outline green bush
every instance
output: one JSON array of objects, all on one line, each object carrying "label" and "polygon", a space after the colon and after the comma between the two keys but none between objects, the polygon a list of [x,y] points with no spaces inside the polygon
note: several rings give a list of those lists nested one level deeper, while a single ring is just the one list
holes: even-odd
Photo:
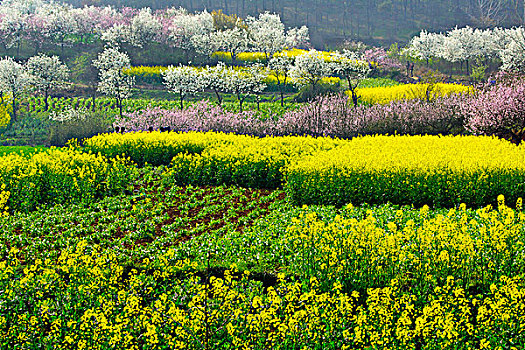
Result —
[{"label": "green bush", "polygon": [[111,122],[108,117],[99,112],[86,112],[83,118],[74,118],[67,120],[53,122],[50,127],[49,144],[53,146],[64,146],[70,139],[77,139],[81,140],[85,138],[89,138],[101,133],[107,132],[111,130]]}]

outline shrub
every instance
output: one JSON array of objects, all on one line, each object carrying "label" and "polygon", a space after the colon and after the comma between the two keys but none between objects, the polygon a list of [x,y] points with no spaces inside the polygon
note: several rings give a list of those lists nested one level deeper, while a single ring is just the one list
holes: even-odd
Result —
[{"label": "shrub", "polygon": [[513,81],[508,85],[497,85],[476,94],[462,103],[462,110],[466,117],[466,127],[475,134],[480,135],[493,135],[507,139],[517,144],[525,139],[525,83],[517,81]]},{"label": "shrub", "polygon": [[111,124],[108,117],[99,112],[92,112],[82,108],[80,109],[74,109],[70,107],[61,112],[51,114],[50,119],[54,121],[50,127],[49,143],[53,146],[64,146],[70,139],[79,139],[88,138],[98,134],[108,132]]},{"label": "shrub", "polygon": [[4,103],[0,103],[0,131],[6,128],[9,124],[11,120],[10,114],[10,110],[12,108],[8,105]]},{"label": "shrub", "polygon": [[357,88],[357,92],[359,96],[359,101],[363,103],[371,105],[379,103],[382,104],[387,104],[393,101],[408,100],[425,100],[430,101],[452,95],[450,94],[466,93],[473,90],[465,85],[454,84],[436,83],[438,84],[410,84],[387,86]]},{"label": "shrub", "polygon": [[359,135],[376,134],[456,134],[464,132],[463,123],[464,117],[459,110],[459,105],[463,99],[463,95],[456,95],[440,98],[430,102],[418,100],[393,101],[385,105],[359,106],[355,108],[349,105],[347,96],[342,94],[319,97],[297,110],[288,112],[276,122],[275,132],[280,135],[307,135],[329,136],[343,138],[351,138]]},{"label": "shrub", "polygon": [[148,163],[156,166],[161,165],[168,165],[172,161],[173,157],[180,153],[187,153],[189,154],[202,152],[211,140],[220,138],[221,134],[178,133],[153,131],[149,133],[134,132],[122,134],[113,133],[109,134],[102,134],[89,139],[84,140],[83,146],[85,151],[95,153],[99,153],[107,157],[115,157],[122,155],[129,158],[140,166]]},{"label": "shrub", "polygon": [[10,193],[7,204],[10,209],[28,211],[45,204],[66,203],[89,203],[103,196],[115,194],[128,187],[132,172],[128,160],[118,157],[110,160],[100,155],[96,156],[71,149],[62,150],[52,149],[46,152],[36,153],[30,157],[14,154],[0,157],[0,186],[5,193]]},{"label": "shrub", "polygon": [[474,207],[493,202],[498,195],[502,194],[512,202],[525,195],[525,149],[517,147],[506,141],[488,137],[464,136],[449,137],[427,136],[368,136],[354,139],[330,151],[316,153],[309,157],[290,164],[286,170],[285,188],[292,201],[298,204],[329,204],[341,206],[347,203],[378,203],[413,204],[419,206],[426,204],[441,207],[450,207],[463,202]]},{"label": "shrub", "polygon": [[281,117],[271,113],[278,108],[263,112],[266,118],[261,117],[254,110],[241,113],[234,113],[204,101],[191,106],[184,110],[168,110],[160,108],[152,108],[129,114],[115,122],[115,126],[123,126],[129,131],[157,130],[168,127],[175,131],[213,131],[260,136],[273,135],[294,135],[329,136],[343,138],[350,138],[358,135],[373,134],[459,134],[465,132],[463,125],[464,117],[459,109],[459,105],[464,97],[460,95],[439,98],[430,102],[418,100],[402,101],[395,101],[382,105],[350,107],[348,103],[348,97],[343,94],[320,96],[308,103],[286,112]]}]

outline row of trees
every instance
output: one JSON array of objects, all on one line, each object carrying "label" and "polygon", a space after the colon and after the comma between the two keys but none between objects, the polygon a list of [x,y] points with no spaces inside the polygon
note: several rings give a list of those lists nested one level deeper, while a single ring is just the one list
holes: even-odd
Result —
[{"label": "row of trees", "polygon": [[[326,56],[314,49],[304,54],[296,57],[291,57],[284,54],[275,55],[268,61],[266,66],[257,63],[245,68],[232,67],[220,62],[215,66],[207,66],[203,68],[182,65],[169,67],[162,72],[164,84],[169,91],[177,95],[180,101],[180,108],[183,108],[184,97],[206,90],[211,90],[216,94],[219,104],[223,103],[221,93],[230,93],[236,95],[241,111],[243,102],[251,94],[259,95],[267,87],[263,80],[270,75],[274,77],[280,90],[281,103],[283,106],[285,85],[290,83],[293,78],[293,83],[302,86],[311,85],[314,91],[323,77],[338,75],[346,79],[355,105],[358,101],[356,90],[359,80],[367,76],[371,70],[371,65],[358,56],[354,52],[346,51],[342,53],[336,52]],[[124,73],[130,66],[129,56],[115,47],[107,47],[93,63],[100,70],[98,91],[114,97],[122,113],[122,101],[130,96],[134,78]]]},{"label": "row of trees", "polygon": [[[284,100],[284,87],[292,81],[300,86],[311,85],[314,91],[323,77],[338,75],[347,79],[354,103],[357,106],[357,95],[355,90],[360,79],[366,77],[371,71],[371,65],[352,52],[346,51],[342,53],[336,52],[327,56],[313,49],[305,54],[295,57],[284,55],[276,55],[269,60],[266,66],[256,64],[243,68],[228,66],[221,62],[217,65],[203,68],[188,66],[171,66],[163,72],[164,83],[168,91],[178,95],[182,110],[184,97],[207,89],[215,93],[220,105],[222,101],[221,93],[230,93],[236,95],[241,111],[244,100],[251,94],[259,95],[266,87],[264,80],[269,75],[274,76],[280,90],[282,105]],[[0,95],[2,99],[9,97],[12,103],[13,121],[16,121],[17,111],[17,99],[29,89],[40,92],[44,98],[46,111],[48,107],[48,97],[51,90],[64,86],[70,76],[70,69],[56,56],[48,56],[42,54],[31,57],[24,65],[8,57],[0,60]],[[134,78],[125,72],[131,67],[129,56],[117,46],[109,46],[92,62],[99,72],[98,91],[115,99],[121,115],[124,101],[131,96]]]},{"label": "row of trees", "polygon": [[234,60],[240,51],[255,51],[264,52],[269,58],[274,53],[288,47],[307,46],[309,39],[307,27],[286,29],[278,14],[262,13],[257,18],[249,16],[244,20],[234,16],[228,16],[220,11],[211,13],[204,11],[193,14],[181,8],[170,8],[154,12],[149,8],[136,9],[128,8],[117,10],[111,7],[102,7],[88,6],[77,8],[58,2],[49,2],[45,0],[4,0],[0,5],[0,44],[6,50],[13,47],[17,47],[17,54],[22,42],[27,41],[34,45],[35,51],[39,51],[44,43],[59,45],[62,49],[66,44],[95,42],[99,40],[112,43],[126,43],[138,47],[142,47],[155,43],[168,45],[190,51],[195,51],[208,55],[216,51],[228,51]]},{"label": "row of trees", "polygon": [[40,54],[32,57],[23,65],[8,57],[0,60],[0,99],[3,105],[5,97],[11,99],[12,109],[13,121],[17,121],[17,99],[28,90],[32,89],[40,93],[44,96],[45,105],[46,111],[48,108],[48,97],[51,90],[63,86],[67,81],[69,77],[69,70],[67,66],[61,62],[57,56],[48,56]]},{"label": "row of trees", "polygon": [[497,59],[501,60],[503,69],[521,71],[525,70],[525,29],[521,27],[507,29],[503,28],[485,29],[487,30],[475,29],[467,26],[463,28],[456,28],[445,33],[431,33],[424,30],[417,36],[413,38],[403,52],[407,56],[426,61],[427,63],[434,58],[439,58],[452,63],[458,62],[466,65],[467,75],[469,72],[469,63],[473,60],[484,60]]}]

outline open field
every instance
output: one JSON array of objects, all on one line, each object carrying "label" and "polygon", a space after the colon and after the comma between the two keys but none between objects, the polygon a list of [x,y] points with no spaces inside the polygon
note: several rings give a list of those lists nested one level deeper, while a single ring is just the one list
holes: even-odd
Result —
[{"label": "open field", "polygon": [[[84,142],[86,149],[52,150],[24,159],[13,153],[2,158],[0,208],[0,289],[0,329],[4,346],[31,348],[106,348],[255,349],[282,349],[297,348],[340,349],[367,348],[422,349],[519,348],[525,345],[522,320],[525,259],[522,247],[525,242],[525,225],[521,198],[509,200],[493,192],[484,197],[493,206],[468,206],[460,203],[430,206],[356,203],[367,202],[371,192],[362,192],[359,199],[342,201],[343,206],[303,205],[301,197],[293,197],[294,189],[285,183],[264,181],[274,165],[276,174],[284,174],[314,152],[329,153],[338,148],[345,149],[368,138],[349,141],[307,138],[275,138],[263,139],[221,134],[149,133],[101,136]],[[470,153],[472,161],[489,173],[498,161],[498,147],[502,147],[507,166],[501,177],[520,170],[522,147],[489,138],[386,137],[395,147],[410,142],[455,142],[463,148],[475,141],[495,150],[489,158],[476,160],[476,145]],[[386,148],[377,144],[376,155],[369,158],[373,165],[380,153],[389,154]],[[431,164],[453,164],[454,156],[443,154],[443,160]],[[457,175],[442,172],[441,187]],[[472,165],[457,163],[457,171],[469,173]],[[186,157],[201,157],[199,162],[180,163]],[[423,164],[419,169],[430,174],[433,168]],[[378,172],[375,185],[388,175]],[[221,178],[210,166],[223,169]],[[223,144],[219,153],[212,150],[217,143]],[[271,157],[252,158],[259,152]],[[262,152],[267,147],[274,149],[273,153]],[[223,158],[229,152],[238,158]],[[30,198],[41,198],[36,206]]]}]

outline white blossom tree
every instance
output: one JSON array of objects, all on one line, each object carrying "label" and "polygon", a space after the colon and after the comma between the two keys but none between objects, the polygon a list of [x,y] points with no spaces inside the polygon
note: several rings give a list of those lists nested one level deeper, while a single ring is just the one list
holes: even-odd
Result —
[{"label": "white blossom tree", "polygon": [[285,55],[279,55],[271,58],[268,63],[268,75],[275,77],[279,90],[280,94],[281,106],[284,106],[284,90],[286,85],[289,81],[289,73],[293,65],[293,58],[289,57]]},{"label": "white blossom tree", "polygon": [[317,50],[310,50],[310,51],[295,58],[294,64],[290,72],[291,76],[295,79],[296,84],[303,86],[311,85],[315,94],[316,92],[317,86],[323,77],[330,76],[333,71],[333,65],[325,60],[325,59]]},{"label": "white blossom tree", "polygon": [[3,17],[0,23],[0,30],[2,33],[2,40],[5,44],[5,47],[8,48],[16,47],[17,51],[17,56],[19,55],[20,47],[27,28],[27,19],[28,15],[21,12],[16,9],[17,8],[2,7],[2,13]]},{"label": "white blossom tree", "polygon": [[520,72],[525,72],[525,30],[522,26],[517,28],[507,29],[502,29],[498,30],[497,35],[501,43],[501,46],[497,48],[497,54],[502,62],[502,70],[512,70]]},{"label": "white blossom tree", "polygon": [[242,113],[243,109],[242,106],[247,97],[251,94],[259,95],[266,87],[266,84],[262,81],[266,76],[265,69],[259,64],[253,64],[245,70],[237,69],[233,67],[228,67],[228,78],[226,82],[226,90],[236,95],[239,105],[239,109]]},{"label": "white blossom tree", "polygon": [[228,29],[221,31],[217,31],[210,34],[210,45],[214,50],[218,50],[226,52],[231,55],[231,61],[234,65],[238,54],[242,52],[247,51],[249,47],[249,42],[248,31],[245,27],[238,26],[232,29]]},{"label": "white blossom tree", "polygon": [[206,84],[201,74],[195,67],[178,65],[180,66],[169,66],[166,70],[162,72],[163,80],[164,84],[170,93],[178,94],[180,101],[180,108],[183,109],[183,101],[186,96],[194,94],[203,90]]},{"label": "white blossom tree", "polygon": [[157,41],[161,33],[162,29],[162,25],[158,19],[153,16],[150,8],[142,8],[136,16],[134,16],[129,27],[129,39],[130,44],[138,47],[142,47],[147,44],[153,42]]},{"label": "white blossom tree", "polygon": [[43,94],[45,105],[45,110],[48,111],[48,99],[49,93],[52,89],[64,86],[64,84],[68,79],[70,72],[67,66],[61,62],[58,56],[48,56],[41,54],[29,58],[25,66],[27,71],[30,75],[30,83],[35,89]]},{"label": "white blossom tree", "polygon": [[359,97],[357,93],[357,88],[360,81],[368,76],[371,72],[371,68],[369,63],[355,53],[350,51],[342,51],[344,53],[336,52],[331,55],[332,70],[347,80],[354,107],[357,107]]},{"label": "white blossom tree", "polygon": [[412,38],[404,53],[409,56],[421,60],[426,61],[427,67],[430,59],[439,55],[440,49],[442,45],[443,39],[443,35],[434,33],[430,33],[424,30],[422,30],[419,35]]},{"label": "white blossom tree", "polygon": [[267,63],[272,58],[275,53],[281,51],[287,47],[294,47],[298,45],[303,45],[308,43],[308,30],[305,26],[299,29],[294,28],[287,31],[278,14],[270,14],[268,11],[260,14],[258,18],[247,16],[246,23],[248,27],[249,35],[249,44],[256,51],[265,53]]},{"label": "white blossom tree", "polygon": [[17,99],[28,89],[30,82],[30,77],[24,68],[24,66],[15,61],[11,57],[0,59],[0,91],[4,94],[10,94],[12,105],[12,110],[13,116],[12,120],[16,122],[17,118]]},{"label": "white blossom tree", "polygon": [[287,31],[286,40],[286,47],[306,47],[310,46],[309,39],[310,41],[309,34],[309,30],[307,26],[303,26],[299,28],[292,28]]},{"label": "white blossom tree", "polygon": [[120,112],[120,116],[122,116],[123,110],[123,101],[131,96],[131,92],[134,82],[134,77],[125,74],[125,70],[131,67],[129,56],[115,47],[107,47],[103,52],[99,54],[97,59],[92,63],[99,71],[99,78],[98,91],[111,97],[115,98],[117,106]]},{"label": "white blossom tree", "polygon": [[173,12],[172,23],[169,29],[170,33],[169,37],[174,46],[182,49],[186,51],[186,53],[190,50],[194,50],[200,53],[208,55],[213,52],[213,48],[210,47],[211,43],[210,38],[211,33],[214,32],[213,18],[211,14],[205,11],[195,14],[189,14],[185,9],[179,9],[174,11]]},{"label": "white blossom tree", "polygon": [[129,26],[120,23],[114,25],[102,32],[101,40],[106,42],[114,46],[119,46],[124,43],[127,42],[130,36]]},{"label": "white blossom tree", "polygon": [[71,34],[76,34],[77,25],[73,13],[73,7],[64,4],[50,3],[38,9],[39,14],[45,17],[46,19],[47,34],[51,40],[51,41],[60,46],[62,51],[63,51],[65,45],[68,41]]},{"label": "white blossom tree", "polygon": [[223,62],[219,61],[216,66],[206,66],[206,68],[200,72],[201,77],[203,82],[205,82],[205,88],[212,90],[215,94],[217,98],[219,105],[223,104],[222,103],[222,97],[220,93],[227,92],[227,87],[229,76],[229,71],[226,66]]},{"label": "white blossom tree", "polygon": [[467,26],[463,28],[455,28],[448,32],[443,42],[443,47],[441,55],[445,60],[452,62],[457,62],[466,63],[466,67],[467,75],[469,72],[469,61],[474,58],[485,56],[487,52],[484,45],[484,38],[483,31]]}]

